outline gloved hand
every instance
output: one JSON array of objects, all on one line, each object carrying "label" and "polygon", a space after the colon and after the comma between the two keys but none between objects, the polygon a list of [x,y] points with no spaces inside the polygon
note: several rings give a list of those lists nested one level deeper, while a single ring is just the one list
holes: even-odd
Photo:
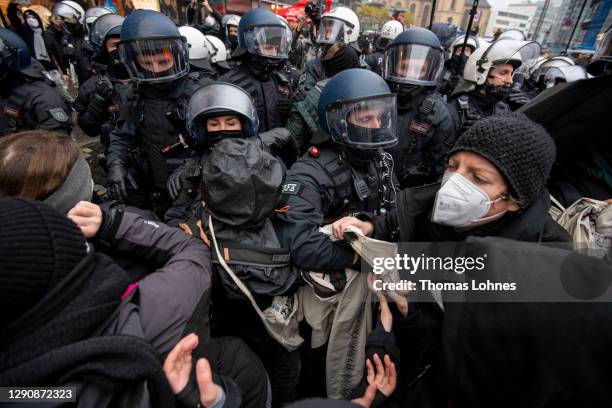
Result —
[{"label": "gloved hand", "polygon": [[198,161],[189,160],[176,169],[169,177],[166,185],[169,196],[174,202],[178,198],[182,190],[186,190],[187,193],[191,194],[198,185],[200,180],[201,172],[201,166]]},{"label": "gloved hand", "polygon": [[100,99],[105,102],[109,102],[112,98],[113,92],[112,84],[108,81],[102,80],[98,80],[96,83],[95,91],[94,95]]},{"label": "gloved hand", "polygon": [[64,56],[66,57],[70,57],[74,56],[75,52],[76,52],[76,48],[73,44],[69,43],[66,43],[62,51]]},{"label": "gloved hand", "polygon": [[107,180],[108,194],[111,199],[121,202],[125,201],[127,197],[126,181],[127,177],[127,171],[123,165],[119,164],[110,164],[107,174]]},{"label": "gloved hand", "polygon": [[480,115],[470,114],[463,118],[462,127],[462,132],[473,125],[482,118],[481,117]]},{"label": "gloved hand", "polygon": [[518,106],[522,106],[528,103],[531,99],[531,98],[527,93],[513,89],[510,93],[508,97],[509,102]]}]

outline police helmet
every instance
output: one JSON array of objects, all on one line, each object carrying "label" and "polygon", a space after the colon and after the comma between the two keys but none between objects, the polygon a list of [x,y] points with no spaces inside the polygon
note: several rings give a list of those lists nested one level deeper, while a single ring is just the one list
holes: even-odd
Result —
[{"label": "police helmet", "polygon": [[508,64],[512,65],[515,74],[520,67],[526,71],[535,63],[540,54],[540,45],[535,42],[505,39],[501,39],[489,44],[482,44],[475,52],[471,54],[464,69],[464,79],[477,85],[484,85],[488,79],[491,69],[497,66]]},{"label": "police helmet", "polygon": [[106,14],[95,20],[90,29],[89,40],[95,51],[99,54],[105,51],[105,41],[110,36],[120,36],[122,24],[125,20],[125,17],[115,14]]},{"label": "police helmet", "polygon": [[84,18],[85,27],[87,32],[89,33],[91,29],[92,24],[100,17],[107,14],[114,14],[114,12],[108,8],[96,6],[89,8],[85,11]]},{"label": "police helmet", "polygon": [[55,4],[53,8],[52,14],[62,17],[63,19],[68,18],[73,18],[77,20],[78,24],[84,24],[85,10],[79,4],[74,1],[70,0],[64,0]]},{"label": "police helmet", "polygon": [[201,31],[194,27],[188,26],[179,26],[179,32],[186,38],[189,49],[188,53],[189,57],[189,61],[193,66],[204,69],[210,68],[210,61],[209,63],[210,54],[205,36]]},{"label": "police helmet", "polygon": [[31,64],[31,55],[28,47],[18,34],[8,29],[0,27],[0,76],[8,72],[18,72],[30,66]]},{"label": "police helmet", "polygon": [[404,83],[423,86],[436,86],[438,78],[444,68],[444,51],[437,36],[432,32],[424,28],[411,28],[399,34],[387,49],[383,63],[383,75],[385,80],[400,84]]},{"label": "police helmet", "polygon": [[291,39],[288,35],[286,27],[276,15],[269,10],[262,8],[255,8],[248,12],[240,19],[239,26],[239,45],[250,54],[267,58],[280,60],[287,59],[290,49],[290,45]]},{"label": "police helmet", "polygon": [[188,50],[186,39],[182,37],[178,29],[172,20],[160,12],[149,10],[136,10],[125,19],[121,29],[121,41],[119,45],[119,52],[123,63],[132,79],[138,82],[167,82],[187,75],[189,71]]},{"label": "police helmet", "polygon": [[359,40],[360,24],[358,17],[352,9],[345,7],[335,7],[321,17],[321,21],[316,42],[320,44],[332,44],[339,41],[348,44],[355,43]]},{"label": "police helmet", "polygon": [[241,118],[243,134],[247,137],[255,137],[257,133],[259,122],[256,108],[249,94],[241,88],[233,84],[221,82],[217,82],[205,86],[197,90],[191,97],[188,103],[186,113],[186,124],[190,137],[198,144],[203,144],[207,140],[206,131],[206,121],[208,118],[226,115],[236,115]]},{"label": "police helmet", "polygon": [[335,143],[356,149],[375,149],[389,147],[398,143],[396,128],[397,118],[396,95],[391,92],[386,82],[378,75],[372,71],[356,68],[343,71],[333,76],[327,83],[321,93],[318,104],[319,123],[322,130],[329,135]]}]

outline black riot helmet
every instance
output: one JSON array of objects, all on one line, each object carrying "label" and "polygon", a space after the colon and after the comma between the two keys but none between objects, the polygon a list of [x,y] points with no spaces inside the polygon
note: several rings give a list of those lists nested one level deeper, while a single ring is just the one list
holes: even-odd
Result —
[{"label": "black riot helmet", "polygon": [[383,77],[394,87],[435,87],[444,66],[444,51],[437,36],[429,30],[422,28],[411,28],[398,35],[385,52],[383,67]]},{"label": "black riot helmet", "polygon": [[239,44],[241,48],[250,54],[272,60],[286,60],[290,51],[291,39],[287,28],[277,16],[269,10],[262,8],[255,8],[247,13],[240,19],[239,26]]},{"label": "black riot helmet", "polygon": [[18,72],[30,66],[31,64],[31,55],[28,47],[18,34],[8,29],[0,27],[0,79],[10,72]]},{"label": "black riot helmet", "polygon": [[337,144],[354,149],[370,150],[394,146],[397,142],[397,116],[396,95],[392,93],[384,80],[374,72],[357,68],[343,71],[333,76],[322,90],[318,105],[318,114],[320,127]]},{"label": "black riot helmet", "polygon": [[186,76],[189,71],[188,48],[186,40],[180,33],[174,22],[168,17],[160,12],[149,10],[136,10],[127,17],[123,23],[121,30],[121,41],[119,45],[119,52],[123,63],[126,67],[130,76],[133,81],[150,83],[168,82]]}]

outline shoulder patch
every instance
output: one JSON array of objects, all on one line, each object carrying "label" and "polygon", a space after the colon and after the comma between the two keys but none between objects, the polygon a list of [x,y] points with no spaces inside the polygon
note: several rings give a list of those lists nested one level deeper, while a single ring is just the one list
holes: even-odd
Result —
[{"label": "shoulder patch", "polygon": [[282,187],[281,194],[285,194],[296,195],[300,192],[301,184],[302,183],[294,182],[289,182],[282,185]]},{"label": "shoulder patch", "polygon": [[3,113],[8,116],[14,117],[15,118],[19,118],[20,116],[20,111],[17,107],[7,104],[3,107]]},{"label": "shoulder patch", "polygon": [[69,120],[69,116],[66,113],[63,108],[53,108],[48,111],[52,118],[59,122],[66,122]]}]

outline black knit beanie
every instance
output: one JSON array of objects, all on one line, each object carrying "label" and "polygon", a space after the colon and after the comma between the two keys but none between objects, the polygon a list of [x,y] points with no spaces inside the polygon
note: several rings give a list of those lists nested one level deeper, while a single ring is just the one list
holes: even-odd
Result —
[{"label": "black knit beanie", "polygon": [[41,202],[20,198],[2,198],[0,202],[0,327],[4,327],[17,319],[29,310],[70,273],[85,256],[87,252],[85,239],[78,227],[63,214]]},{"label": "black knit beanie", "polygon": [[514,113],[495,115],[478,121],[461,136],[449,153],[449,156],[458,151],[470,151],[476,153],[492,162],[509,183],[511,194],[520,200],[521,207],[525,208],[534,201],[545,186],[555,159],[556,151],[554,143],[544,127],[532,121],[522,114]]},{"label": "black knit beanie", "polygon": [[324,69],[325,77],[330,78],[339,72],[353,68],[359,68],[359,57],[354,49],[349,45],[342,43],[335,43],[321,60]]}]

